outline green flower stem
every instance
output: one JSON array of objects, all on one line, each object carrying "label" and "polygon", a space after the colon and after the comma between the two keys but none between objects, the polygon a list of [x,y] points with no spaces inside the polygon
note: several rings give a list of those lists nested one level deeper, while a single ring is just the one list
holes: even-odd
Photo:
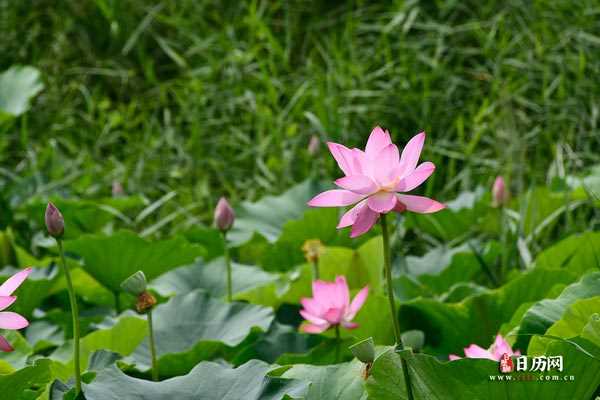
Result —
[{"label": "green flower stem", "polygon": [[336,348],[335,357],[335,363],[339,363],[340,361],[340,349],[341,345],[340,328],[338,323],[335,327],[336,345],[335,343]]},{"label": "green flower stem", "polygon": [[[384,267],[387,284],[387,291],[394,328],[395,337],[397,346],[401,351],[404,347],[402,341],[401,334],[393,291],[392,280],[391,266],[390,245],[389,232],[386,218],[386,214],[381,214],[380,224],[381,224],[383,239],[384,261]],[[401,356],[401,362],[408,399],[414,400],[407,361]]]},{"label": "green flower stem", "polygon": [[73,347],[74,369],[76,393],[78,395],[81,391],[81,380],[80,357],[80,328],[78,312],[78,307],[76,297],[71,278],[70,272],[65,260],[64,251],[61,239],[56,239],[57,241],[58,247],[67,284],[71,308],[73,331]]},{"label": "green flower stem", "polygon": [[113,292],[113,293],[115,304],[115,309],[117,314],[119,314],[121,310],[120,298],[119,293],[118,291]]},{"label": "green flower stem", "polygon": [[314,279],[312,280],[318,280],[320,275],[319,274],[319,269],[318,260],[315,260],[312,262]]},{"label": "green flower stem", "polygon": [[227,244],[226,236],[226,232],[222,230],[222,234],[224,242],[224,255],[227,272],[227,298],[228,302],[232,302],[232,278],[231,263],[229,251]]},{"label": "green flower stem", "polygon": [[394,328],[396,343],[402,348],[401,334],[393,291],[391,267],[390,246],[389,233],[386,218],[386,214],[381,214],[380,222],[383,236],[384,264],[384,271],[387,282],[387,291]]},{"label": "green flower stem", "polygon": [[150,309],[147,314],[148,327],[149,331],[149,341],[151,354],[152,364],[152,377],[153,381],[159,381],[159,375],[158,362],[156,353],[156,349],[154,333],[153,327],[152,310]]},{"label": "green flower stem", "polygon": [[500,206],[499,210],[500,238],[501,247],[500,258],[499,276],[499,280],[502,281],[507,268],[508,254],[507,229],[506,224],[508,222],[505,216],[505,211],[504,206]]}]

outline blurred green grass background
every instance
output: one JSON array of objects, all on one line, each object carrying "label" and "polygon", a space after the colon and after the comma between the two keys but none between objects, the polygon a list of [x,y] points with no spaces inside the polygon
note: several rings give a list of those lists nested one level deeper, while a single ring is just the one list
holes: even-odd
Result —
[{"label": "blurred green grass background", "polygon": [[[478,184],[490,185],[497,173],[509,177],[514,191],[551,181],[551,177],[580,172],[600,160],[599,102],[600,84],[600,4],[596,1],[266,1],[54,1],[0,1],[0,72],[14,65],[32,65],[41,71],[45,89],[36,97],[29,112],[0,126],[2,188],[12,187],[18,198],[55,194],[91,198],[110,195],[112,181],[121,182],[127,193],[140,193],[153,200],[174,190],[178,206],[194,203],[208,222],[215,199],[224,194],[236,201],[282,191],[307,177],[332,178],[339,174],[323,143],[329,140],[361,147],[375,123],[390,129],[396,142],[403,143],[422,129],[430,135],[423,156],[439,166],[424,191],[444,201]],[[306,149],[311,136],[317,134],[322,144],[318,156],[311,156]]]}]

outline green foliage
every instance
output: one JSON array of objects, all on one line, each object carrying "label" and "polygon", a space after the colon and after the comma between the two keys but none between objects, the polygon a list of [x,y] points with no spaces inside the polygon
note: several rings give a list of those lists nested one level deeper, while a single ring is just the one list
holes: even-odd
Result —
[{"label": "green foliage", "polygon": [[554,341],[548,349],[547,355],[562,355],[566,361],[561,376],[575,375],[575,381],[560,382],[519,380],[518,375],[529,374],[529,372],[515,372],[511,374],[513,381],[509,383],[493,381],[489,377],[499,375],[497,362],[484,359],[465,359],[449,362],[441,362],[429,355],[413,354],[408,350],[399,354],[390,349],[375,360],[367,384],[367,391],[370,399],[380,400],[405,399],[406,395],[400,357],[405,357],[408,363],[415,399],[420,400],[454,399],[458,400],[483,399],[493,400],[523,398],[541,399],[546,398],[568,398],[589,399],[600,382],[600,361],[585,354],[570,344],[560,341]]},{"label": "green foliage", "polygon": [[309,400],[327,399],[338,400],[361,400],[365,398],[364,381],[363,377],[365,365],[356,359],[351,362],[333,365],[324,366],[302,365],[303,364],[296,365],[286,371],[281,377],[295,379],[303,381],[310,382],[309,390],[304,399]]},{"label": "green foliage", "polygon": [[[348,347],[371,336],[376,345],[392,345],[394,340],[382,273],[382,245],[377,228],[357,239],[348,238],[348,229],[335,230],[342,209],[307,209],[306,202],[342,174],[324,144],[329,140],[361,148],[375,123],[390,129],[394,142],[401,144],[421,129],[429,133],[422,159],[434,161],[438,169],[420,191],[447,204],[447,210],[430,215],[405,214],[394,220],[392,235],[394,285],[403,332],[425,341],[421,354],[401,353],[408,359],[417,399],[590,398],[599,394],[600,320],[598,314],[600,249],[600,167],[598,108],[597,5],[593,2],[412,2],[228,2],[184,0],[153,5],[138,1],[40,2],[33,8],[28,2],[0,0],[0,283],[20,268],[32,265],[36,269],[15,294],[19,299],[7,310],[23,314],[31,323],[23,332],[1,331],[16,351],[0,354],[0,398],[72,400],[70,319],[63,275],[56,273],[55,241],[47,237],[42,214],[48,198],[60,208],[66,220],[65,244],[86,334],[81,341],[88,400],[141,396],[145,399],[298,398],[405,399],[399,354],[388,349],[370,366],[353,359]],[[346,275],[352,295],[368,284],[370,296],[354,320],[359,327],[342,331],[338,342],[332,329],[318,336],[298,332],[300,299],[311,295],[312,267],[303,257],[302,244],[316,238],[326,246],[318,264],[322,280]],[[472,343],[487,347],[499,331],[522,352],[564,355],[566,374],[575,374],[576,382],[490,382],[498,364],[487,360],[438,361]],[[150,363],[147,320],[124,310],[134,299],[120,292],[121,281],[141,269],[158,299],[154,320],[162,382],[147,382]],[[210,226],[216,198],[226,195],[236,209],[236,222],[226,241]],[[503,209],[491,207],[490,185],[499,173],[506,178],[512,199]],[[233,304],[223,303],[226,284],[223,256],[227,245],[233,260]],[[306,150],[312,134],[321,142],[316,152]]]},{"label": "green foliage", "polygon": [[269,371],[274,368],[260,361],[254,360],[234,369],[217,363],[209,362],[203,362],[199,364],[186,375],[155,383],[130,377],[114,366],[99,372],[93,382],[83,387],[87,400],[119,400],[136,397],[142,394],[144,399],[151,400],[161,400],[174,396],[178,399],[185,400],[230,400],[247,399],[276,400],[281,399],[286,395],[294,397],[301,396],[306,392],[306,383],[294,380],[268,376]]},{"label": "green foliage", "polygon": [[20,66],[18,67],[12,67],[0,74],[0,121],[8,115],[14,117],[21,115],[29,109],[31,99],[39,93],[45,85],[41,82],[40,71],[35,68],[28,66]]},{"label": "green foliage", "polygon": [[475,343],[485,348],[491,344],[502,323],[508,321],[523,302],[544,299],[555,285],[571,283],[575,278],[567,273],[562,271],[537,268],[519,276],[500,288],[471,296],[457,303],[442,303],[433,299],[417,299],[403,303],[399,311],[400,322],[403,330],[416,329],[424,331],[426,336],[426,346],[436,354],[460,353],[462,349],[471,343]]},{"label": "green foliage", "polygon": [[192,245],[184,239],[179,237],[161,241],[149,242],[128,231],[121,231],[111,236],[95,235],[87,235],[64,243],[66,251],[82,258],[84,269],[99,282],[107,288],[114,292],[120,291],[121,282],[135,272],[142,269],[146,276],[150,280],[167,271],[181,265],[188,264],[204,254],[204,249],[197,245]]},{"label": "green foliage", "polygon": [[[174,297],[164,304],[157,307],[153,312],[156,346],[161,376],[175,376],[187,373],[201,360],[212,359],[224,354],[227,349],[240,345],[249,334],[255,329],[267,331],[274,317],[271,309],[255,305],[236,302],[228,303],[213,298],[201,291],[194,291]],[[136,367],[143,371],[149,370],[151,365],[149,342],[146,338],[131,355]]]},{"label": "green foliage", "polygon": [[558,297],[554,299],[545,299],[541,300],[532,306],[525,314],[520,324],[519,335],[517,343],[521,348],[525,348],[527,344],[531,334],[542,334],[548,330],[554,323],[558,321],[569,306],[579,300],[593,297],[600,296],[600,272],[595,272],[584,276],[581,280],[566,287]]}]

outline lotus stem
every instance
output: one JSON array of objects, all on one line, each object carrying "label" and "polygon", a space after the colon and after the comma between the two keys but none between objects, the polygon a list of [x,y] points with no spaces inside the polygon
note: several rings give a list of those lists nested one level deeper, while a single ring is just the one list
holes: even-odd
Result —
[{"label": "lotus stem", "polygon": [[335,363],[339,363],[340,361],[340,349],[341,345],[340,328],[338,323],[335,327],[336,342]]},{"label": "lotus stem", "polygon": [[56,238],[63,268],[63,270],[66,279],[70,302],[72,318],[73,332],[73,348],[74,370],[76,393],[77,394],[81,393],[81,380],[80,357],[80,327],[78,313],[78,307],[76,297],[71,278],[70,272],[65,260],[64,251],[61,238]]},{"label": "lotus stem", "polygon": [[[389,232],[386,218],[386,214],[381,214],[380,224],[381,224],[383,239],[384,263],[384,270],[387,282],[387,291],[394,328],[395,338],[397,347],[401,350],[404,348],[402,341],[401,334],[393,291],[392,280],[391,266],[390,245]],[[400,354],[401,362],[408,399],[414,400],[407,362]]]},{"label": "lotus stem", "polygon": [[120,313],[121,309],[121,307],[119,293],[118,291],[114,291],[113,293],[115,304],[115,308],[117,315]]},{"label": "lotus stem", "polygon": [[150,309],[147,314],[148,327],[149,331],[149,342],[151,354],[152,368],[152,377],[153,381],[159,381],[159,375],[158,362],[156,352],[155,338],[154,335],[152,314],[152,310]]},{"label": "lotus stem", "polygon": [[312,264],[313,268],[313,272],[314,278],[313,280],[318,280],[320,275],[319,274],[319,269],[318,260],[313,260]]},{"label": "lotus stem", "polygon": [[224,255],[227,273],[227,301],[232,303],[232,280],[231,261],[229,251],[227,244],[226,236],[226,232],[222,231],[223,238],[224,242]]},{"label": "lotus stem", "polygon": [[391,267],[390,246],[389,233],[386,218],[386,214],[382,214],[380,222],[382,230],[383,238],[384,264],[384,271],[387,282],[387,291],[394,328],[396,344],[402,348],[401,334],[393,291]]}]

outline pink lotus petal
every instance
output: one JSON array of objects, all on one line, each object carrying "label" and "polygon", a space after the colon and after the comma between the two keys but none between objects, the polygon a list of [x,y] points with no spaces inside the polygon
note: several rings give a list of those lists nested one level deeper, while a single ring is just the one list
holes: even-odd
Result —
[{"label": "pink lotus petal", "polygon": [[312,207],[329,207],[346,206],[354,204],[361,200],[365,196],[346,190],[333,189],[335,190],[329,190],[321,193],[316,196],[308,202],[308,205]]},{"label": "pink lotus petal", "polygon": [[352,149],[353,165],[352,163],[353,169],[353,175],[367,175],[369,170],[369,161],[367,155],[363,151],[359,149],[354,148]]},{"label": "pink lotus petal", "polygon": [[394,180],[399,172],[401,172],[399,161],[399,152],[397,147],[393,144],[389,144],[381,150],[377,156],[371,162],[371,171],[372,175],[381,186],[386,186],[390,184],[390,182]]},{"label": "pink lotus petal", "polygon": [[352,320],[364,304],[368,296],[369,291],[368,286],[363,287],[355,296],[350,305],[347,313],[345,319],[349,321]]},{"label": "pink lotus petal", "polygon": [[321,280],[316,280],[312,282],[313,299],[322,305],[322,301],[329,300],[329,283]]},{"label": "pink lotus petal", "polygon": [[304,310],[300,310],[300,315],[306,320],[316,325],[323,325],[327,323],[328,321],[324,319],[315,316],[311,314]]},{"label": "pink lotus petal", "polygon": [[353,157],[353,151],[344,146],[343,145],[331,142],[328,142],[327,145],[331,153],[336,161],[337,161],[338,165],[345,175],[352,175],[354,170],[353,166],[354,162]]},{"label": "pink lotus petal", "polygon": [[10,296],[23,282],[29,275],[32,271],[32,268],[26,268],[16,273],[4,282],[0,287],[0,296]]},{"label": "pink lotus petal", "polygon": [[396,205],[397,200],[395,194],[390,192],[380,192],[368,197],[367,202],[369,208],[374,211],[378,213],[387,213],[393,209]]},{"label": "pink lotus petal", "polygon": [[355,329],[359,327],[359,325],[358,323],[342,321],[341,324],[344,328],[349,329]]},{"label": "pink lotus petal", "polygon": [[0,335],[0,350],[4,352],[12,352],[14,349],[8,341],[4,337]]},{"label": "pink lotus petal", "polygon": [[475,344],[471,344],[470,346],[464,349],[464,353],[466,357],[471,358],[483,358],[487,359],[496,360],[494,356],[487,350],[482,348],[479,346]]},{"label": "pink lotus petal", "polygon": [[450,354],[449,356],[449,360],[452,361],[457,360],[462,358],[458,356],[453,354]]},{"label": "pink lotus petal", "polygon": [[400,213],[406,211],[406,206],[402,203],[400,201],[396,195],[396,204],[394,208],[393,207],[393,211]]},{"label": "pink lotus petal", "polygon": [[12,312],[0,312],[0,329],[21,329],[27,327],[29,324],[27,320],[19,314]]},{"label": "pink lotus petal", "polygon": [[388,132],[384,130],[377,125],[372,131],[368,139],[365,149],[365,153],[371,158],[375,158],[382,149],[391,143],[391,138]]},{"label": "pink lotus petal", "polygon": [[335,180],[335,184],[340,187],[351,191],[356,193],[368,195],[376,191],[377,190],[377,186],[373,180],[367,176],[361,175],[354,175],[348,176]]},{"label": "pink lotus petal", "polygon": [[404,206],[405,204],[407,210],[414,212],[421,213],[433,213],[441,210],[445,208],[445,205],[427,197],[411,195],[397,194],[398,199]]},{"label": "pink lotus petal", "polygon": [[333,295],[335,299],[334,305],[343,311],[341,312],[344,313],[349,303],[349,291],[348,286],[346,280],[344,276],[337,276],[335,282],[335,290],[333,291]]},{"label": "pink lotus petal", "polygon": [[302,298],[301,300],[301,304],[305,310],[309,313],[313,315],[320,315],[323,311],[320,306],[320,305],[315,299],[311,298]]},{"label": "pink lotus petal", "polygon": [[498,361],[502,356],[504,354],[513,355],[513,351],[511,347],[507,341],[499,334],[498,334],[495,339],[494,343],[491,347],[491,352]]},{"label": "pink lotus petal", "polygon": [[414,189],[423,183],[433,173],[435,169],[435,165],[430,162],[424,162],[417,167],[413,172],[402,179],[399,182],[396,186],[395,191],[400,192],[406,192],[410,191]]},{"label": "pink lotus petal", "polygon": [[329,328],[330,324],[323,325],[307,324],[303,324],[300,328],[301,331],[307,333],[316,334],[321,333],[325,331]]},{"label": "pink lotus petal", "polygon": [[402,166],[402,174],[405,176],[413,172],[417,165],[424,143],[426,135],[424,131],[411,138],[403,150],[400,159],[400,163]]},{"label": "pink lotus petal", "polygon": [[342,320],[344,309],[340,308],[331,308],[327,310],[327,311],[324,315],[324,319],[329,323],[333,325],[338,324],[342,321]]},{"label": "pink lotus petal", "polygon": [[356,220],[352,226],[350,237],[354,238],[368,232],[375,223],[379,217],[379,213],[373,211],[368,207],[363,207],[358,214]]},{"label": "pink lotus petal", "polygon": [[341,218],[337,226],[338,229],[346,227],[354,224],[356,220],[358,215],[364,207],[367,207],[367,201],[363,200],[344,214]]},{"label": "pink lotus petal", "polygon": [[15,296],[0,296],[0,310],[4,310],[15,302],[16,298]]}]

